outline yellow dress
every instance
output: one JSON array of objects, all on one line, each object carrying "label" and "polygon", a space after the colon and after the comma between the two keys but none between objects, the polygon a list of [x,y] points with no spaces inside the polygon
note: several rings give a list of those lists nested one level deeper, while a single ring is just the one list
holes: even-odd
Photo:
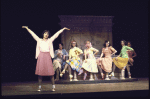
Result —
[{"label": "yellow dress", "polygon": [[77,71],[78,73],[81,68],[80,59],[80,57],[78,55],[81,53],[83,53],[83,51],[77,47],[73,47],[75,48],[71,48],[69,51],[69,59],[71,59],[71,61],[67,60],[66,63],[68,63],[71,67],[72,69]]}]

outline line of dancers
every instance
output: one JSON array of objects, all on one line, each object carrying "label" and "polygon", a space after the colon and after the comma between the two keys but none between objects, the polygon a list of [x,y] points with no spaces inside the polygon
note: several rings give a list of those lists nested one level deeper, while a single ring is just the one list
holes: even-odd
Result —
[{"label": "line of dancers", "polygon": [[[38,75],[38,80],[39,84],[38,91],[42,91],[41,84],[42,80],[42,76],[50,76],[50,77],[52,84],[52,91],[55,91],[55,81],[59,80],[59,71],[60,73],[60,77],[62,77],[68,67],[69,77],[71,82],[73,77],[74,77],[74,80],[74,81],[78,81],[77,76],[77,72],[80,76],[83,72],[84,74],[83,80],[85,80],[87,76],[87,72],[91,73],[90,74],[90,79],[88,80],[94,80],[93,77],[93,73],[96,81],[97,80],[99,79],[96,77],[96,73],[98,73],[98,68],[101,74],[103,80],[105,76],[103,72],[104,70],[106,73],[106,77],[105,80],[110,80],[108,76],[110,72],[111,74],[109,75],[114,76],[115,66],[117,66],[120,70],[121,68],[121,79],[125,79],[123,73],[125,69],[125,67],[127,67],[129,78],[131,78],[131,75],[129,66],[133,66],[133,59],[136,55],[136,54],[133,48],[131,48],[131,44],[132,43],[128,42],[128,46],[126,46],[126,41],[124,40],[121,41],[122,48],[120,54],[116,57],[112,59],[111,56],[117,52],[110,44],[109,41],[105,41],[104,46],[104,48],[102,48],[102,52],[99,58],[97,59],[96,60],[95,55],[100,51],[97,49],[92,47],[92,45],[90,41],[86,41],[86,49],[84,49],[84,53],[80,48],[77,47],[77,42],[72,40],[71,44],[71,48],[69,51],[69,58],[70,59],[66,60],[65,59],[68,54],[67,52],[64,48],[63,50],[63,45],[61,42],[59,45],[59,49],[54,52],[53,47],[53,41],[65,30],[71,30],[65,27],[61,29],[52,36],[49,38],[50,33],[47,29],[41,34],[43,34],[43,38],[39,38],[33,31],[26,26],[22,26],[22,28],[25,28],[37,42],[36,49],[36,53],[35,57],[37,60],[35,74]],[[80,55],[83,54],[84,56],[84,60],[82,64],[81,63]],[[72,75],[71,72],[71,68],[74,72],[74,76]],[[54,82],[54,76],[56,70],[56,78]],[[51,58],[54,58],[53,63],[51,59]],[[113,61],[114,65],[112,67],[112,63]],[[62,73],[61,69],[63,69]]]}]

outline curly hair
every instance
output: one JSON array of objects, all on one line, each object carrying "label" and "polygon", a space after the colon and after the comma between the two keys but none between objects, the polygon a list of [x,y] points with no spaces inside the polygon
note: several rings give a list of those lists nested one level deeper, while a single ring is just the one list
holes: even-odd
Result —
[{"label": "curly hair", "polygon": [[[105,47],[106,47],[106,43],[109,42],[107,39],[103,45]],[[110,46],[111,46],[110,42],[109,45]]]}]

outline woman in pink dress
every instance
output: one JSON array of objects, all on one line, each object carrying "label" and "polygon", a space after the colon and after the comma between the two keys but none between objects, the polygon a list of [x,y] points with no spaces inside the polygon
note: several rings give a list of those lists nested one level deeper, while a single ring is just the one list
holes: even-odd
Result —
[{"label": "woman in pink dress", "polygon": [[53,43],[53,42],[65,29],[69,30],[71,30],[65,27],[64,28],[60,30],[56,33],[50,38],[47,37],[51,34],[50,33],[48,30],[45,30],[43,33],[43,39],[38,37],[37,35],[26,26],[22,26],[22,28],[28,29],[27,30],[37,42],[36,49],[36,57],[34,57],[38,60],[37,61],[36,67],[35,74],[38,75],[39,88],[38,91],[41,91],[41,88],[42,76],[49,76],[51,77],[52,85],[52,91],[55,91],[54,78],[54,71],[51,58],[54,58]]},{"label": "woman in pink dress", "polygon": [[[102,52],[100,58],[97,59],[97,61],[98,67],[101,73],[103,79],[104,77],[104,75],[101,69],[101,68],[106,72],[106,76],[105,80],[110,80],[108,76],[108,73],[112,71],[112,59],[111,55],[115,54],[117,52],[111,45],[110,47],[109,41],[105,41],[104,46],[106,48],[102,48]],[[104,58],[101,57],[104,55]]]},{"label": "woman in pink dress", "polygon": [[[132,59],[138,55],[134,52],[136,51],[127,50],[129,51],[127,51],[129,59],[128,63],[126,67],[128,72],[128,77],[131,78],[130,67],[130,66],[134,66],[133,65],[134,60]],[[131,47],[131,43],[132,42],[128,41],[127,46]],[[133,55],[134,55],[134,56],[133,57]]]}]

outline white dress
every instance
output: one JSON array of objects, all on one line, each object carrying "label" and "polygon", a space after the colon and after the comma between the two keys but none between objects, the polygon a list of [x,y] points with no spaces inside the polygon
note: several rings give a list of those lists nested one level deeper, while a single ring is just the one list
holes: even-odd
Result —
[{"label": "white dress", "polygon": [[86,59],[87,62],[84,61],[86,60],[83,61],[82,68],[83,68],[87,71],[93,73],[98,73],[98,71],[95,55],[94,57],[93,51],[98,51],[98,50],[92,47],[88,50],[86,49],[85,48],[84,53],[85,53],[87,58]]}]

